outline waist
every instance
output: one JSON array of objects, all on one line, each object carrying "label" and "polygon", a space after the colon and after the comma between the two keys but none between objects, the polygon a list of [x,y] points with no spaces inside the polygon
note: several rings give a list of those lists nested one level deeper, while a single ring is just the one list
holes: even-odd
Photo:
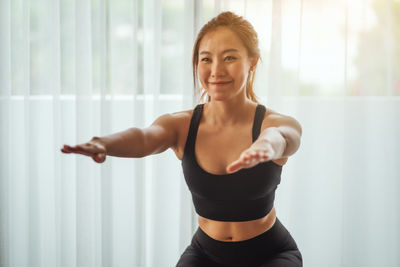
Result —
[{"label": "waist", "polygon": [[276,220],[276,212],[273,206],[269,213],[263,217],[255,220],[235,222],[219,221],[208,219],[199,215],[198,220],[199,226],[207,235],[216,240],[221,241],[229,242],[242,241],[250,239],[263,233],[269,230],[274,224]]},{"label": "waist", "polygon": [[234,199],[222,199],[218,200],[206,198],[193,193],[192,194],[193,203],[197,214],[205,218],[216,221],[233,222],[244,222],[264,218],[271,210],[274,204],[275,192],[274,190],[269,194],[257,199],[247,199],[249,200],[242,199],[238,200]]}]

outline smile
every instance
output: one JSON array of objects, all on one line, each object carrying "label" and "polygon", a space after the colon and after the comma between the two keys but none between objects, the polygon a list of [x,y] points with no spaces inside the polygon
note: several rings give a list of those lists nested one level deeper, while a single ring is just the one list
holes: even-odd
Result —
[{"label": "smile", "polygon": [[219,82],[209,82],[210,85],[219,86],[227,85],[228,84],[232,82],[233,81],[223,81]]}]

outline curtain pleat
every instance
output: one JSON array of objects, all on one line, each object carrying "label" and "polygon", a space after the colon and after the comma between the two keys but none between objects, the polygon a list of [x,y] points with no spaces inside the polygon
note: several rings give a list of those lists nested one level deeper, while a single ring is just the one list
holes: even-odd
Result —
[{"label": "curtain pleat", "polygon": [[284,167],[275,202],[279,218],[291,233],[302,252],[305,266],[399,266],[400,232],[400,187],[398,158],[400,129],[400,108],[398,94],[399,64],[396,60],[399,42],[396,32],[398,21],[393,11],[398,1],[348,0],[344,1],[212,0],[86,0],[80,1],[58,0],[0,0],[0,266],[60,266],[64,267],[133,266],[174,266],[188,245],[198,225],[190,193],[183,177],[180,163],[171,150],[145,158],[129,159],[110,157],[101,165],[84,156],[63,154],[58,150],[64,144],[77,144],[131,127],[147,127],[160,115],[193,108],[198,103],[198,96],[193,89],[191,58],[194,39],[203,24],[221,11],[231,10],[249,20],[258,32],[262,58],[257,71],[255,87],[262,104],[279,112],[295,117],[303,127],[302,145]]},{"label": "curtain pleat", "polygon": [[297,62],[296,81],[295,92],[295,96],[300,96],[300,77],[301,67],[301,63],[302,53],[301,55],[302,47],[302,40],[303,36],[302,32],[303,28],[303,12],[304,0],[299,0],[299,7],[298,34],[298,43]]},{"label": "curtain pleat", "polygon": [[267,91],[267,102],[268,106],[275,107],[279,107],[281,100],[281,95],[279,91],[281,87],[282,81],[282,1],[278,0],[272,0],[271,23],[271,39],[269,53],[270,51],[268,73],[269,81]]},{"label": "curtain pleat", "polygon": [[[156,50],[159,46],[159,35],[161,25],[159,24],[160,18],[156,17],[159,6],[155,0],[143,1],[143,29],[143,56],[142,60],[143,68],[143,76],[144,108],[143,110],[144,124],[147,125],[154,119],[155,113],[155,101],[158,96],[159,88],[155,87],[159,84],[159,60],[156,56]],[[154,261],[153,254],[155,246],[155,232],[156,222],[154,213],[145,211],[153,211],[155,207],[154,196],[151,192],[155,190],[155,170],[151,167],[155,160],[152,158],[146,158],[144,161],[144,172],[142,177],[146,177],[146,181],[142,183],[143,197],[142,204],[143,202],[143,219],[142,230],[144,234],[142,242],[143,246],[143,266],[154,266]]]},{"label": "curtain pleat", "polygon": [[393,36],[393,20],[392,16],[393,12],[391,10],[391,5],[392,1],[386,0],[385,3],[385,19],[386,17],[385,26],[385,48],[386,54],[385,52],[386,70],[386,95],[390,96],[393,95],[394,79],[393,71],[394,67],[393,63],[394,53],[395,44]]},{"label": "curtain pleat", "polygon": [[[51,1],[51,14],[54,14],[51,18],[55,23],[51,24],[52,29],[51,32],[52,61],[51,65],[54,66],[50,75],[54,77],[51,83],[53,101],[52,102],[52,112],[51,110],[53,127],[53,147],[55,148],[62,142],[61,135],[61,105],[62,103],[60,98],[61,92],[61,43],[60,41],[61,31],[60,27],[61,23],[60,0]],[[62,199],[62,182],[61,159],[61,155],[57,150],[53,149],[52,152],[52,156],[54,160],[53,169],[54,184],[53,193],[54,213],[52,214],[54,222],[54,239],[52,244],[53,246],[53,261],[48,263],[49,265],[58,266],[63,266],[62,255],[63,250],[62,241]]]},{"label": "curtain pleat", "polygon": [[[96,88],[100,95],[99,102],[99,109],[95,114],[100,121],[99,123],[98,136],[106,135],[112,131],[111,110],[114,95],[112,90],[110,72],[111,50],[110,25],[110,1],[106,0],[97,0],[92,8],[93,15],[92,20],[93,28],[97,33],[97,37],[92,44],[92,49],[97,52],[93,56],[93,60],[97,59],[98,77],[94,78],[94,82],[98,88]],[[100,197],[101,237],[99,238],[101,243],[101,259],[100,266],[113,266],[114,255],[113,236],[114,232],[113,225],[113,185],[112,181],[113,173],[113,161],[108,158],[105,164],[101,164],[100,175]],[[107,99],[107,93],[112,96]]]},{"label": "curtain pleat", "polygon": [[[98,171],[99,166],[94,165],[91,158],[82,158],[76,157],[75,181],[76,193],[75,213],[76,233],[76,264],[78,267],[83,266],[91,267],[98,266],[100,262],[99,241],[101,240],[99,230],[99,205],[98,190],[99,186]],[[75,133],[76,138],[75,143],[80,143],[90,139],[95,128],[94,125],[97,121],[94,110],[94,104],[92,98],[93,94],[92,67],[92,36],[91,32],[92,28],[91,20],[92,14],[91,5],[92,1],[87,0],[75,2],[75,57],[76,59],[74,68],[76,77],[75,86],[76,90],[75,113],[76,128]]]},{"label": "curtain pleat", "polygon": [[11,147],[11,123],[10,119],[11,109],[11,28],[11,9],[9,0],[0,1],[0,39],[2,40],[0,43],[0,130],[0,148],[0,160],[1,164],[0,173],[0,266],[8,266],[10,262],[10,218],[11,214],[10,209],[10,191],[11,163],[10,155]]}]

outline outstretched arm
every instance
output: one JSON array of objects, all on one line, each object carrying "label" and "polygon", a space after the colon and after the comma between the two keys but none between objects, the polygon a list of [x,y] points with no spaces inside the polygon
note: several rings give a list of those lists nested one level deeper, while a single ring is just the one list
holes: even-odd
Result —
[{"label": "outstretched arm", "polygon": [[106,155],[121,157],[132,157],[136,158],[158,153],[160,153],[171,147],[175,146],[177,139],[177,132],[175,126],[175,122],[174,115],[167,114],[160,117],[152,123],[152,125],[144,129],[136,128],[131,128],[124,131],[101,137],[94,137],[88,142],[74,146],[64,145],[64,147],[60,150],[65,153],[76,153],[92,157],[94,161],[99,163],[104,162]]},{"label": "outstretched arm", "polygon": [[265,124],[263,123],[263,130],[256,141],[249,148],[242,152],[239,158],[227,167],[227,172],[230,173],[234,172],[242,168],[249,168],[266,161],[287,158],[296,152],[300,144],[300,140],[302,132],[301,126],[294,118],[275,113],[269,115],[268,119],[264,120]]}]

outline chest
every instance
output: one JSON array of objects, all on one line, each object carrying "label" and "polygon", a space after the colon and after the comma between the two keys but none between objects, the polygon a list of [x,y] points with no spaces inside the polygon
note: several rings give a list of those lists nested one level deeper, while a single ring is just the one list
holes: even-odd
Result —
[{"label": "chest", "polygon": [[195,152],[197,163],[207,172],[215,174],[226,174],[226,167],[234,161],[238,159],[243,151],[251,146],[252,142],[252,124],[251,123],[233,128],[218,129],[211,127],[199,127],[197,134],[195,146]]}]

